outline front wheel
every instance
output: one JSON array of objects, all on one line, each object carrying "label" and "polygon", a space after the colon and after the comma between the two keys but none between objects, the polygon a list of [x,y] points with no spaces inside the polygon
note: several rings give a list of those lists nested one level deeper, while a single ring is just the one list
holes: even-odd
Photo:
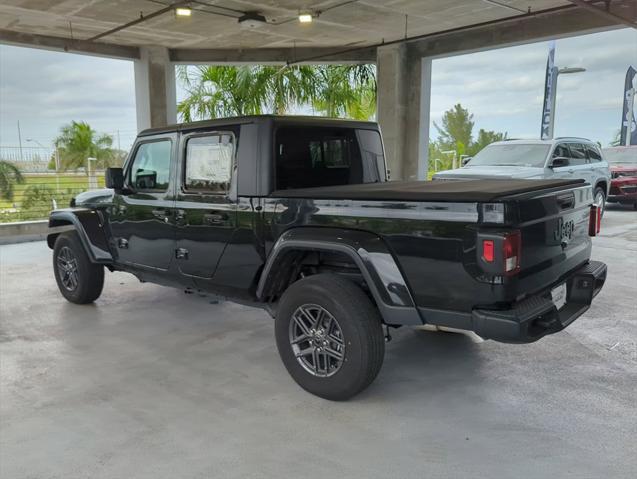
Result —
[{"label": "front wheel", "polygon": [[276,315],[275,328],[277,347],[283,363],[294,380],[305,390],[320,397],[331,400],[346,400],[365,389],[375,379],[382,365],[384,354],[384,338],[380,315],[376,307],[359,287],[350,281],[333,274],[319,274],[298,281],[290,286],[282,296]]},{"label": "front wheel", "polygon": [[88,304],[96,300],[102,292],[104,280],[104,270],[103,266],[91,262],[78,237],[75,232],[61,233],[56,239],[53,254],[53,268],[56,281],[61,294],[69,301],[76,304]]},{"label": "front wheel", "polygon": [[603,216],[605,209],[606,196],[603,188],[599,187],[596,187],[594,193],[594,203],[597,207],[601,209],[601,215]]}]

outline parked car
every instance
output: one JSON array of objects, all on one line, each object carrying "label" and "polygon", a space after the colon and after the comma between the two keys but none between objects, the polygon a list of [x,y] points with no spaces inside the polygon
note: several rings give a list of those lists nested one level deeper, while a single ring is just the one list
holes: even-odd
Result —
[{"label": "parked car", "polygon": [[607,148],[603,150],[603,155],[610,165],[611,173],[611,186],[609,195],[607,201],[614,203],[633,205],[634,209],[637,209],[637,145],[619,147]]},{"label": "parked car", "polygon": [[53,250],[53,269],[60,292],[70,303],[87,304],[101,296],[105,270],[130,272],[143,281],[194,289],[266,309],[275,319],[275,337],[281,359],[296,382],[310,393],[333,400],[347,399],[367,387],[377,375],[383,361],[387,327],[424,326],[470,331],[499,342],[528,343],[562,330],[585,312],[605,282],[606,265],[591,259],[591,238],[599,229],[599,210],[592,202],[591,189],[581,180],[492,180],[453,182],[387,182],[383,145],[376,123],[292,117],[261,116],[208,121],[147,130],[139,135],[123,168],[107,169],[107,190],[79,194],[68,208],[51,212],[48,244]]},{"label": "parked car", "polygon": [[589,140],[578,138],[558,138],[550,140],[508,140],[491,143],[472,158],[465,159],[462,168],[438,172],[432,176],[434,180],[501,178],[546,179],[560,178],[583,179],[593,188],[595,202],[603,211],[610,187],[610,171],[608,163],[604,160],[597,144]]}]

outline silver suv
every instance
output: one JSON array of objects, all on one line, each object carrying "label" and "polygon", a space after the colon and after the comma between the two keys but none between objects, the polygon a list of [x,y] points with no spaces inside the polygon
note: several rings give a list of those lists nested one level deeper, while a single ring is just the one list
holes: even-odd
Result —
[{"label": "silver suv", "polygon": [[433,180],[450,180],[492,178],[515,178],[540,179],[563,178],[583,179],[593,187],[595,202],[603,210],[610,186],[610,172],[609,165],[603,158],[598,144],[584,138],[562,137],[549,140],[508,140],[492,143],[480,151],[475,157],[466,159],[464,166],[458,169],[439,172],[433,175]]}]

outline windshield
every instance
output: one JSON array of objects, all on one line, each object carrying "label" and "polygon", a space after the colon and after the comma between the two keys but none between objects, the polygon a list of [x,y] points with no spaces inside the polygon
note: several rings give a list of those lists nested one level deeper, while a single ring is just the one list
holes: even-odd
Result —
[{"label": "windshield", "polygon": [[637,147],[618,147],[616,148],[612,148],[604,149],[603,152],[604,159],[611,165],[616,165],[637,166]]},{"label": "windshield", "polygon": [[544,167],[547,155],[549,149],[549,145],[539,144],[500,144],[496,145],[490,145],[481,150],[478,154],[471,159],[467,166],[471,167],[478,166],[509,166]]}]

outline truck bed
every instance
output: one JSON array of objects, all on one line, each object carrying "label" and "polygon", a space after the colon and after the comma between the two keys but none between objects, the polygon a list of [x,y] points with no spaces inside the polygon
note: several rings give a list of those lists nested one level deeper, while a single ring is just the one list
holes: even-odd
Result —
[{"label": "truck bed", "polygon": [[331,186],[315,188],[290,189],[274,191],[270,196],[277,198],[335,199],[364,200],[405,201],[475,202],[491,202],[511,196],[538,191],[580,186],[585,182],[581,179],[567,180],[488,179],[484,180],[436,181],[395,181],[350,185]]}]

